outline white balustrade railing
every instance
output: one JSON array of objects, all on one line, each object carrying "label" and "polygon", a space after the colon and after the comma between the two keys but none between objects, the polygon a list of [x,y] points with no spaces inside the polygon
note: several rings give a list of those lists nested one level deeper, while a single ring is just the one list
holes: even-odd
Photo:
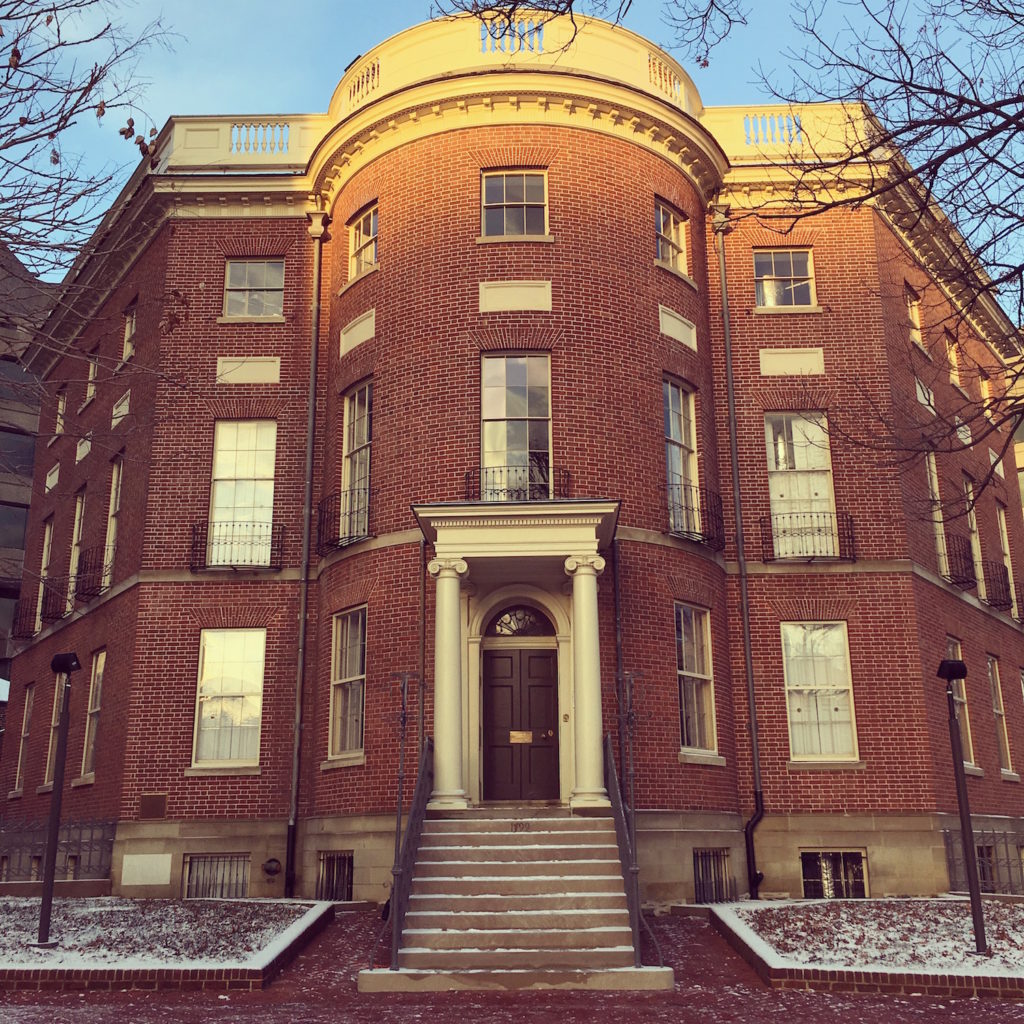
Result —
[{"label": "white balustrade railing", "polygon": [[682,83],[677,74],[654,53],[648,53],[648,76],[650,84],[667,96],[676,104],[682,106]]},{"label": "white balustrade railing", "polygon": [[747,114],[743,119],[746,146],[802,146],[804,141],[800,115],[791,113]]},{"label": "white balustrade railing", "polygon": [[349,84],[348,91],[348,102],[350,108],[355,107],[380,86],[380,58],[374,58],[356,72]]},{"label": "white balustrade railing", "polygon": [[290,128],[289,122],[242,122],[231,123],[230,154],[255,154],[274,155],[287,153]]},{"label": "white balustrade railing", "polygon": [[481,53],[543,53],[544,22],[539,20],[495,18],[480,22],[480,35]]}]

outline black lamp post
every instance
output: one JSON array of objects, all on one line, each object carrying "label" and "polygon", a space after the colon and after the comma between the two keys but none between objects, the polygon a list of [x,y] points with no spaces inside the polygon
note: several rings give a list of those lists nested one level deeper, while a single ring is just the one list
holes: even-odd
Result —
[{"label": "black lamp post", "polygon": [[959,679],[966,680],[967,668],[962,660],[942,660],[936,675],[945,681],[949,720],[949,731],[960,821],[965,868],[970,898],[977,953],[982,954],[987,953],[984,920],[980,889],[976,850],[969,806],[960,730],[952,681]]},{"label": "black lamp post", "polygon": [[57,685],[63,687],[54,764],[53,783],[44,859],[43,886],[37,946],[50,948],[56,945],[56,941],[50,941],[49,935],[61,810],[69,720],[69,704],[71,684],[71,673],[82,668],[74,652],[55,655],[51,662],[51,669],[57,676]]}]

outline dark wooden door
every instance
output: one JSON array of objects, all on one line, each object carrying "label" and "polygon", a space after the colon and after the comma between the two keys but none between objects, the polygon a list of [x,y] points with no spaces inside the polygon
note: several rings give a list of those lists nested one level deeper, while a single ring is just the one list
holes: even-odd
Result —
[{"label": "dark wooden door", "polygon": [[557,697],[557,654],[552,650],[510,649],[484,652],[483,677],[483,794],[485,800],[553,800],[559,797]]}]

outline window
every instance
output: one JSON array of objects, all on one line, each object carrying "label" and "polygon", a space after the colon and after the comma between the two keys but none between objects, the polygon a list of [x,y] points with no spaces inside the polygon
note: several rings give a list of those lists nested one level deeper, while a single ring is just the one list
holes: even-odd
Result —
[{"label": "window", "polygon": [[912,343],[923,348],[921,312],[921,302],[917,293],[910,286],[905,286],[904,296],[907,319],[908,334]]},{"label": "window", "polygon": [[915,376],[915,384],[916,394],[918,402],[928,410],[932,415],[936,415],[936,408],[933,390],[919,378]]},{"label": "window", "polygon": [[482,456],[480,494],[483,501],[524,501],[549,498],[551,494],[549,360],[547,355],[484,356],[482,367]]},{"label": "window", "polygon": [[863,852],[851,851],[801,852],[801,863],[803,883],[803,895],[805,899],[841,899],[866,897],[866,887]]},{"label": "window", "polygon": [[276,422],[272,420],[222,421],[215,423],[214,449],[207,557],[207,566],[270,566],[272,552],[274,481],[276,453]]},{"label": "window", "polygon": [[685,275],[688,270],[686,248],[685,218],[677,211],[660,200],[655,200],[655,212],[656,260]]},{"label": "window", "polygon": [[[955,432],[960,442],[966,447],[973,443],[973,437],[971,428],[969,423],[965,422],[959,415],[954,415],[954,422]],[[935,413],[934,407],[931,411]]]},{"label": "window", "polygon": [[995,422],[995,400],[991,380],[987,377],[980,377],[980,389],[982,400],[983,412],[986,418],[991,422]]},{"label": "window", "polygon": [[327,901],[351,901],[353,892],[352,888],[354,859],[353,852],[318,851],[318,867],[315,899]]},{"label": "window", "polygon": [[709,620],[709,611],[677,602],[675,607],[677,661],[680,713],[681,745],[685,748],[713,751],[717,749],[715,725]]},{"label": "window", "polygon": [[65,687],[65,678],[63,674],[58,674],[55,679],[51,720],[43,785],[51,785],[54,781],[58,735]]},{"label": "window", "polygon": [[0,548],[13,548],[24,549],[24,544],[28,510],[25,506],[0,502]]},{"label": "window", "polygon": [[945,534],[936,461],[934,453],[928,452],[925,457],[926,470],[928,487],[930,512],[934,535],[939,575],[945,577],[949,576],[949,562]]},{"label": "window", "polygon": [[75,458],[76,464],[81,462],[91,451],[92,439],[92,432],[90,431],[78,440],[76,447],[76,456]]},{"label": "window", "polygon": [[[965,764],[974,764],[974,758],[965,681],[963,678],[950,681],[953,694],[954,705],[956,710],[961,741],[962,757]],[[962,661],[962,650],[960,640],[948,635],[945,659],[957,661]]]},{"label": "window", "polygon": [[82,541],[85,498],[84,490],[76,494],[69,564],[69,572],[65,614],[69,615],[74,609],[77,585],[77,578],[82,550]]},{"label": "window", "polygon": [[1005,471],[1002,460],[999,454],[989,447],[988,452],[993,473],[1002,479],[1005,479]]},{"label": "window", "polygon": [[128,415],[130,410],[130,399],[131,393],[129,389],[112,405],[111,422],[111,429],[115,429]]},{"label": "window", "polygon": [[1000,767],[1003,772],[1012,772],[1012,760],[1011,760],[999,672],[998,659],[990,653],[987,657],[987,671],[991,694],[994,719],[997,737]]},{"label": "window", "polygon": [[345,401],[344,446],[340,534],[340,542],[344,543],[369,536],[368,523],[372,428],[372,383],[365,383],[349,393]]},{"label": "window", "polygon": [[279,317],[283,316],[284,260],[228,260],[226,264],[223,315],[227,317],[250,319],[265,317]]},{"label": "window", "polygon": [[54,432],[54,437],[64,434],[67,397],[66,389],[62,388],[56,393]]},{"label": "window", "polygon": [[949,379],[951,384],[962,390],[960,371],[959,351],[955,337],[948,329],[945,333],[945,343],[947,359],[949,370]]},{"label": "window", "polygon": [[781,629],[791,753],[792,760],[856,760],[857,750],[846,622],[782,622]]},{"label": "window", "polygon": [[32,435],[7,429],[0,429],[0,473],[8,473],[23,476],[31,476],[33,469],[35,446],[35,440]]},{"label": "window", "polygon": [[233,899],[247,898],[250,872],[250,858],[248,854],[233,854],[205,855],[185,854],[183,863],[182,898]]},{"label": "window", "polygon": [[111,482],[108,509],[108,514],[105,538],[105,547],[101,579],[101,589],[105,591],[110,585],[112,580],[118,535],[118,524],[121,502],[121,496],[123,472],[123,455],[119,455],[112,460],[111,467]]},{"label": "window", "polygon": [[373,206],[355,218],[350,224],[350,280],[355,278],[377,265],[378,208],[375,203]]},{"label": "window", "polygon": [[546,174],[541,171],[503,171],[499,172],[485,172],[482,176],[482,236],[487,237],[544,236],[547,232]]},{"label": "window", "polygon": [[194,765],[259,765],[259,756],[266,629],[206,629],[201,632],[194,751]]},{"label": "window", "polygon": [[123,342],[122,361],[126,362],[134,355],[135,349],[135,340],[137,317],[137,304],[134,300],[124,312],[124,321]]},{"label": "window", "polygon": [[987,596],[982,557],[982,552],[976,516],[975,497],[972,479],[964,475],[963,482],[963,488],[966,512],[966,519],[978,596],[983,602]]},{"label": "window", "polygon": [[106,652],[104,648],[93,653],[85,729],[81,773],[83,777],[93,775],[95,768],[95,757],[97,733],[102,696],[103,677],[105,668]]},{"label": "window", "polygon": [[94,353],[87,358],[85,390],[81,408],[87,405],[95,398],[96,390],[96,385],[98,370],[98,360]]},{"label": "window", "polygon": [[59,480],[60,463],[56,463],[48,470],[44,480],[44,494],[50,493],[56,486]]},{"label": "window", "polygon": [[812,306],[816,303],[810,250],[771,249],[754,251],[754,267],[756,307],[791,307]]},{"label": "window", "polygon": [[364,742],[363,725],[366,663],[365,658],[366,628],[366,607],[336,615],[334,620],[330,709],[330,736],[328,757],[336,757],[362,752]]},{"label": "window", "polygon": [[1015,618],[1019,616],[1015,583],[1008,533],[1005,506],[997,502],[996,509],[1002,561],[1006,569],[1009,591],[1011,615]]},{"label": "window", "polygon": [[697,538],[701,537],[700,508],[697,480],[696,449],[694,434],[694,403],[692,393],[675,381],[665,380],[663,384],[663,405],[669,520],[669,531]]},{"label": "window", "polygon": [[13,358],[0,356],[0,400],[13,401],[20,404],[33,404],[39,389],[38,382]]},{"label": "window", "polygon": [[827,417],[819,413],[773,413],[765,415],[765,429],[769,478],[772,534],[775,558],[834,558],[840,554],[839,540],[834,501]]},{"label": "window", "polygon": [[52,550],[53,518],[52,516],[45,520],[39,576],[34,631],[38,633],[42,627],[44,602]]},{"label": "window", "polygon": [[24,787],[24,771],[27,754],[34,700],[34,685],[29,684],[25,689],[24,695],[23,716],[15,778],[14,790],[20,793]]}]

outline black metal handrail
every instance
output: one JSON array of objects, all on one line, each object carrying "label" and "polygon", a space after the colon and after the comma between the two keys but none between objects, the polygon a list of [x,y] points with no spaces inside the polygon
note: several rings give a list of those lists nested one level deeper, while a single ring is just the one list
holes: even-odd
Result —
[{"label": "black metal handrail", "polygon": [[634,966],[641,967],[639,881],[639,870],[631,837],[635,832],[628,819],[633,815],[633,808],[624,805],[615,763],[611,734],[606,734],[604,748],[605,787],[610,799],[626,893],[627,906],[634,950]]},{"label": "black metal handrail", "polygon": [[465,501],[518,502],[570,499],[572,495],[572,479],[569,470],[550,466],[545,462],[534,459],[527,465],[511,465],[476,467],[465,473]]},{"label": "black metal handrail", "polygon": [[792,512],[761,516],[762,557],[765,562],[780,560],[827,560],[856,561],[856,551],[853,517],[846,513]]},{"label": "black metal handrail", "polygon": [[43,590],[43,599],[41,607],[41,618],[43,622],[53,622],[63,617],[69,612],[67,598],[68,592],[69,576],[64,575],[48,576],[41,583]]},{"label": "black metal handrail", "polygon": [[97,597],[108,589],[113,575],[113,564],[115,553],[115,546],[97,546],[83,551],[80,558],[75,593],[78,598],[85,600]]},{"label": "black metal handrail", "polygon": [[253,568],[279,570],[283,567],[283,546],[284,524],[241,522],[203,522],[192,524],[192,539],[190,565],[192,571],[218,567],[231,568]]},{"label": "black metal handrail", "polygon": [[718,552],[725,547],[724,521],[721,498],[718,493],[704,486],[671,483],[666,487],[670,534],[700,543]]},{"label": "black metal handrail", "polygon": [[946,531],[946,563],[942,576],[948,581],[964,590],[974,588],[977,582],[971,545],[967,537]]},{"label": "black metal handrail", "polygon": [[1002,562],[982,561],[981,565],[985,582],[985,603],[994,608],[1001,610],[1008,610],[1012,608],[1013,602],[1009,573],[1006,566]]},{"label": "black metal handrail", "polygon": [[369,537],[370,490],[367,485],[338,491],[322,499],[317,506],[317,549],[321,557],[330,551]]}]

